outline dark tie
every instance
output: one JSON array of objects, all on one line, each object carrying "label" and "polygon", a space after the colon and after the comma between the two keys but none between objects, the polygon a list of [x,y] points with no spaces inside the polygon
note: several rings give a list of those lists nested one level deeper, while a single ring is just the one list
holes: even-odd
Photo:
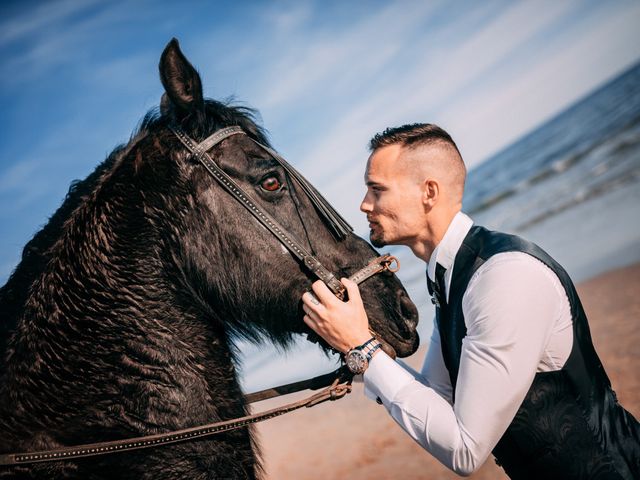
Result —
[{"label": "dark tie", "polygon": [[436,276],[435,282],[431,281],[427,273],[427,282],[428,290],[432,298],[432,303],[439,307],[444,304],[446,304],[445,285],[444,281],[444,277],[446,270],[443,266],[437,263],[436,265],[435,278]]}]

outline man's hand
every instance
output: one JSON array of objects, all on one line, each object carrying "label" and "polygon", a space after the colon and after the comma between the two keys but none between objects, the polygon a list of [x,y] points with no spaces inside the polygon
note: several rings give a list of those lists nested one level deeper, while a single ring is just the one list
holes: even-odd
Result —
[{"label": "man's hand", "polygon": [[345,353],[354,347],[362,344],[372,337],[368,328],[368,320],[357,284],[348,279],[344,278],[340,280],[346,288],[349,300],[345,302],[339,301],[322,281],[316,281],[312,286],[313,293],[307,292],[302,296],[303,308],[306,314],[304,318],[305,323],[328,342],[332,347],[341,352]]}]

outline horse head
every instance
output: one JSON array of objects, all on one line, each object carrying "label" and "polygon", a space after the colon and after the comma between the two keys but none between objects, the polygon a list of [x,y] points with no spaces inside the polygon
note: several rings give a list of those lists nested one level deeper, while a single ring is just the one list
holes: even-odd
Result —
[{"label": "horse head", "polygon": [[[171,196],[177,203],[175,214],[166,217],[166,230],[174,232],[170,239],[175,266],[184,287],[191,290],[196,300],[211,311],[211,317],[225,325],[238,335],[252,339],[264,333],[273,341],[287,345],[293,333],[311,333],[302,321],[300,297],[316,278],[265,228],[231,195],[220,186],[167,129],[160,134],[170,153],[163,158],[167,171],[176,170],[179,179],[170,179],[177,191]],[[269,151],[258,144],[269,146],[265,136],[246,113],[203,98],[201,77],[181,52],[177,40],[172,40],[163,52],[160,63],[160,74],[165,90],[162,101],[162,118],[165,125],[176,125],[198,142],[224,127],[239,125],[246,134],[230,136],[210,149],[209,155],[251,199],[256,206],[277,220],[284,229],[339,278],[349,276],[377,255],[370,245],[349,231],[343,238],[331,231],[326,221],[300,184]],[[373,328],[398,355],[405,356],[414,352],[418,343],[416,331],[417,311],[397,278],[391,274],[382,274],[368,280],[361,287],[363,300]]]}]

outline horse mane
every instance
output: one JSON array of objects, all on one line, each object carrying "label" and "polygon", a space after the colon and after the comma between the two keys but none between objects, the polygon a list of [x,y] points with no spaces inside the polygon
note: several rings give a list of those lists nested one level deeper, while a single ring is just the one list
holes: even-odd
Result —
[{"label": "horse mane", "polygon": [[[170,121],[169,117],[161,113],[158,108],[152,108],[145,115],[130,137],[128,143],[117,146],[85,179],[72,181],[69,189],[61,205],[43,226],[24,247],[21,258],[5,285],[0,288],[0,355],[5,352],[9,334],[15,327],[19,315],[23,310],[34,281],[42,275],[52,257],[52,248],[61,237],[74,214],[100,185],[105,181],[138,141],[145,136],[165,127]],[[185,117],[181,126],[196,139],[203,139],[213,131],[226,126],[238,125],[259,142],[269,145],[265,130],[257,124],[258,113],[253,108],[233,104],[233,97],[223,102],[207,99],[202,114]]]}]

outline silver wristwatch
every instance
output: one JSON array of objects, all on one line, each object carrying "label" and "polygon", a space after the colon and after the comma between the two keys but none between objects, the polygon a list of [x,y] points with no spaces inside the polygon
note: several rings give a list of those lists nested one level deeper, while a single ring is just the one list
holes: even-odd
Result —
[{"label": "silver wristwatch", "polygon": [[380,342],[373,337],[363,344],[355,347],[348,351],[345,355],[345,362],[350,371],[355,374],[361,374],[365,372],[368,366],[374,352],[382,346]]}]

